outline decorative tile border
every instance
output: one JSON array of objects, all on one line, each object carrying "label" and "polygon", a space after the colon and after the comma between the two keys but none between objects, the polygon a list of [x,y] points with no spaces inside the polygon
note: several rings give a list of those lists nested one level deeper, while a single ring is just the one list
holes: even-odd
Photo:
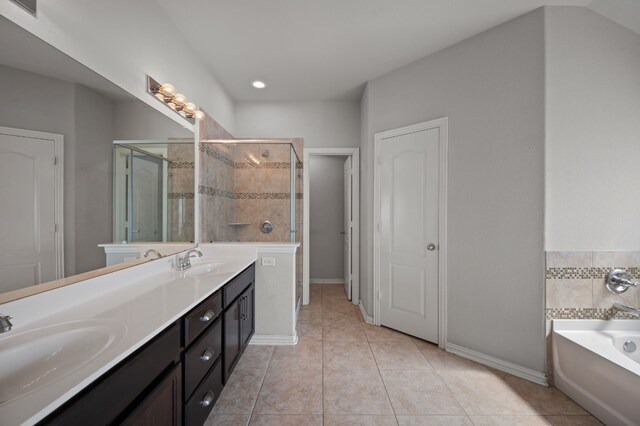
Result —
[{"label": "decorative tile border", "polygon": [[546,320],[561,319],[600,319],[604,320],[615,319],[636,319],[636,317],[630,314],[616,310],[612,308],[546,308]]},{"label": "decorative tile border", "polygon": [[224,164],[230,167],[234,168],[235,164],[233,160],[222,153],[218,150],[210,146],[210,144],[202,143],[202,141],[199,145],[199,151],[215,159],[220,161]]},{"label": "decorative tile border", "polygon": [[546,268],[546,279],[604,279],[608,273],[613,269],[618,268],[626,270],[632,279],[640,279],[640,268],[634,267],[567,267],[563,268]]},{"label": "decorative tile border", "polygon": [[290,162],[260,162],[259,164],[255,164],[249,161],[244,161],[242,162],[235,162],[234,168],[237,169],[290,169]]},{"label": "decorative tile border", "polygon": [[168,193],[168,199],[194,199],[196,195],[192,192],[186,192],[184,193]]},{"label": "decorative tile border", "polygon": [[[215,148],[206,143],[200,143],[198,148],[200,152],[204,153],[209,156],[222,162],[229,167],[236,169],[290,169],[290,162],[287,161],[283,162],[274,161],[270,162],[265,161],[255,164],[249,161],[234,161],[230,158]],[[296,162],[296,169],[302,169],[303,167],[302,162]]]},{"label": "decorative tile border", "polygon": [[194,169],[195,167],[195,163],[193,162],[170,162],[168,168],[171,169]]},{"label": "decorative tile border", "polygon": [[[283,200],[290,199],[290,193],[270,193],[252,192],[238,193],[205,186],[199,185],[198,188],[198,193],[211,196],[230,199],[257,200],[270,199]],[[303,199],[303,193],[296,193],[296,199]]]},{"label": "decorative tile border", "polygon": [[198,188],[198,193],[201,194],[208,195],[221,198],[234,199],[235,192],[228,191],[211,187],[199,185]]}]

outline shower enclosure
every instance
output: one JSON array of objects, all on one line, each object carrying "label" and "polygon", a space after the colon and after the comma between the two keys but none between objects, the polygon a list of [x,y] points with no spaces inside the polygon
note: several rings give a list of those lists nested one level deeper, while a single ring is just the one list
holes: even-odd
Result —
[{"label": "shower enclosure", "polygon": [[296,217],[302,218],[301,163],[294,147],[289,141],[271,140],[249,141],[223,140],[225,141],[205,141],[200,144],[201,166],[199,192],[201,196],[201,219],[202,241],[209,242],[294,242],[300,239]]},{"label": "shower enclosure", "polygon": [[202,242],[296,242],[301,244],[296,251],[296,304],[301,301],[303,276],[302,234],[303,182],[301,154],[303,140],[209,140],[199,143],[200,175],[198,189],[201,237]]},{"label": "shower enclosure", "polygon": [[193,163],[193,140],[181,142],[153,141],[114,141],[113,219],[113,242],[150,242],[193,241],[193,200],[194,196]]}]

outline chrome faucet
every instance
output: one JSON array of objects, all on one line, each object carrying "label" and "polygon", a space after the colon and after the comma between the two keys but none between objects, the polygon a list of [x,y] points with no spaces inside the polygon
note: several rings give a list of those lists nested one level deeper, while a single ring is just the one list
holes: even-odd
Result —
[{"label": "chrome faucet", "polygon": [[634,287],[640,287],[640,283],[632,281],[631,280],[628,272],[622,269],[614,269],[608,273],[606,277],[605,284],[606,288],[611,292],[615,294],[620,294],[626,292],[629,288]]},{"label": "chrome faucet", "polygon": [[625,305],[617,302],[613,304],[613,308],[619,311],[626,312],[640,317],[640,309],[631,306]]},{"label": "chrome faucet", "polygon": [[13,317],[9,315],[4,315],[0,314],[0,333],[4,333],[9,331],[11,330],[13,325],[10,321]]},{"label": "chrome faucet", "polygon": [[144,254],[144,256],[145,258],[149,256],[150,253],[154,253],[158,258],[162,258],[163,257],[157,250],[153,249],[148,249]]},{"label": "chrome faucet", "polygon": [[190,259],[193,257],[202,257],[202,252],[197,249],[191,249],[185,253],[183,257],[177,256],[176,267],[177,271],[182,271],[187,269],[191,267],[191,263]]}]

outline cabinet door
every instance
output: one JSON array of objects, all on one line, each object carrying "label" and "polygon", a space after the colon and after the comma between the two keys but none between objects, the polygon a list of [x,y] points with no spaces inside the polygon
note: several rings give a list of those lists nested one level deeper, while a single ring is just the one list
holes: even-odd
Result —
[{"label": "cabinet door", "polygon": [[166,376],[130,414],[121,424],[126,425],[173,426],[178,426],[181,422],[181,410],[182,406],[181,393],[181,366],[178,365]]},{"label": "cabinet door", "polygon": [[226,383],[237,361],[237,359],[242,349],[241,334],[240,335],[242,307],[240,302],[241,298],[237,298],[232,304],[228,306],[224,314],[224,334],[223,338],[224,344],[224,355],[223,359],[224,365],[224,382]]},{"label": "cabinet door", "polygon": [[244,350],[253,336],[255,328],[255,317],[254,313],[255,303],[255,286],[253,282],[248,289],[245,291],[241,297],[242,302],[241,306],[243,311],[242,313],[241,330],[242,350]]}]

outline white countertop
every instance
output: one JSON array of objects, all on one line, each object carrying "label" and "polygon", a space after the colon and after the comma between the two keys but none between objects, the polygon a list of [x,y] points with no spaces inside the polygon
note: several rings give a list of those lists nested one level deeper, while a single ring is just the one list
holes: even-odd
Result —
[{"label": "white countertop", "polygon": [[[30,332],[60,324],[79,322],[104,322],[118,324],[120,334],[99,354],[53,382],[0,405],[0,417],[3,425],[34,424],[42,419],[158,334],[220,288],[232,278],[256,260],[255,254],[248,252],[234,258],[226,257],[223,261],[233,261],[233,270],[194,277],[186,277],[183,273],[173,270],[173,258],[164,258],[75,284],[0,305],[0,313],[13,316],[13,330],[0,335],[0,347],[19,340]],[[194,264],[220,260],[206,252],[203,258],[194,260]],[[4,377],[3,368],[11,368],[0,364],[0,377]]]}]

